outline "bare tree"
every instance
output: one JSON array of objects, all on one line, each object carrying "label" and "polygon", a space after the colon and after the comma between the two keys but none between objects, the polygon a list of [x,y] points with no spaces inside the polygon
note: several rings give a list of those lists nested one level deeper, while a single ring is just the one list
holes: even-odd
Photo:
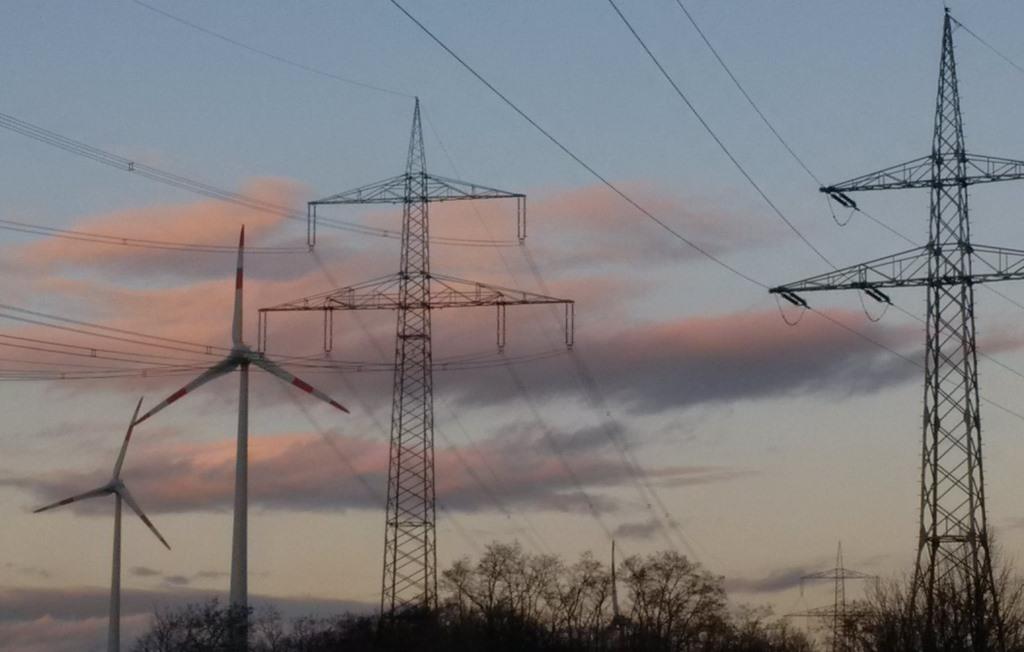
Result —
[{"label": "bare tree", "polygon": [[722,635],[727,628],[728,618],[723,578],[711,574],[676,551],[664,551],[645,557],[630,557],[623,561],[623,581],[628,589],[631,606],[630,617],[638,634],[651,646],[657,645],[664,650],[696,650],[704,642]]},{"label": "bare tree", "polygon": [[[972,611],[971,594],[954,575],[950,575],[936,584],[935,611],[930,629],[921,599],[917,599],[911,609],[912,576],[877,584],[863,603],[856,604],[853,610],[859,617],[847,624],[854,636],[853,649],[863,652],[916,652],[925,648],[930,638],[938,651],[947,652],[976,649],[969,615]],[[1024,652],[1024,586],[1009,564],[1000,563],[995,584],[999,613],[988,613],[988,619],[993,626],[988,640],[983,642],[983,648],[994,651],[1005,649],[999,644],[1000,631],[1006,652]]]}]

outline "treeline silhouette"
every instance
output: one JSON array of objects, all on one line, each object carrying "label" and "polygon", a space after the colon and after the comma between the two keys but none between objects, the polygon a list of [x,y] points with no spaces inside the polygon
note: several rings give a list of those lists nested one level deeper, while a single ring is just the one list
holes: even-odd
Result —
[{"label": "treeline silhouette", "polygon": [[721,577],[710,574],[701,565],[674,551],[629,557],[617,566],[619,614],[615,614],[611,569],[588,552],[571,564],[553,555],[528,554],[517,544],[491,543],[475,564],[466,557],[456,562],[439,577],[439,608],[383,621],[377,616],[345,615],[332,618],[302,618],[286,623],[277,613],[230,609],[214,601],[156,613],[150,630],[135,643],[134,652],[222,652],[232,650],[232,632],[248,620],[248,651],[259,652],[395,651],[410,652],[443,650],[500,652],[525,651],[577,652],[602,651],[805,652],[815,649],[808,637],[784,619],[773,618],[768,608],[730,607]]},{"label": "treeline silhouette", "polygon": [[[135,643],[134,652],[239,652],[235,633],[247,626],[249,652],[395,652],[472,651],[495,652],[531,651],[554,652],[810,652],[821,648],[785,618],[774,617],[767,607],[729,606],[722,576],[716,576],[674,550],[626,558],[616,567],[616,596],[610,568],[588,552],[570,564],[555,556],[525,553],[518,544],[491,543],[476,563],[467,558],[456,561],[440,575],[440,607],[391,619],[350,614],[329,618],[302,618],[287,622],[274,612],[231,609],[214,601],[156,613],[150,630]],[[869,588],[864,599],[849,602],[845,620],[823,619],[817,624],[831,650],[835,626],[840,628],[839,649],[845,652],[898,652],[988,650],[1024,652],[1024,583],[1004,564],[997,572],[998,619],[991,605],[985,633],[970,630],[971,593],[953,573],[936,584],[936,613],[932,627],[926,626],[923,599],[910,606],[912,576],[879,582]]]}]

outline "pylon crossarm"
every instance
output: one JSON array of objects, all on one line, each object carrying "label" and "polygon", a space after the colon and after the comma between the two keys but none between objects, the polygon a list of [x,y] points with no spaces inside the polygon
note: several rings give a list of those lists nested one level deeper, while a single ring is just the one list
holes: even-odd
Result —
[{"label": "pylon crossarm", "polygon": [[[966,185],[1024,179],[1024,161],[1012,159],[974,154],[964,154],[965,172],[964,176],[948,175],[937,179],[933,178],[933,159],[930,155],[915,159],[845,181],[820,188],[821,192],[832,194],[862,191],[919,188],[930,188],[937,184],[945,186],[952,186],[962,183]],[[939,171],[955,170],[956,166],[940,166]]]},{"label": "pylon crossarm", "polygon": [[[929,251],[925,246],[909,250],[871,261],[836,270],[792,283],[771,288],[769,292],[784,295],[792,295],[804,292],[847,289],[859,289],[871,292],[883,288],[922,286],[928,284],[928,267]],[[886,301],[880,293],[879,300]]]},{"label": "pylon crossarm", "polygon": [[805,575],[800,578],[803,580],[826,580],[849,579],[859,580],[878,579],[876,576],[844,568],[842,569],[833,569]]},{"label": "pylon crossarm", "polygon": [[973,267],[972,282],[976,284],[986,282],[1024,279],[1024,250],[1019,250],[996,246],[980,245],[971,245]]},{"label": "pylon crossarm", "polygon": [[[802,612],[787,613],[783,616],[786,618],[795,618],[799,617],[806,618],[833,618],[836,614],[836,610],[834,606],[824,606],[822,607],[812,608]],[[869,609],[864,608],[848,607],[843,613],[847,618],[857,619],[866,617],[873,612]]]},{"label": "pylon crossarm", "polygon": [[1004,158],[971,154],[966,154],[966,161],[968,172],[966,183],[971,184],[1024,179],[1024,161]]},{"label": "pylon crossarm", "polygon": [[[408,201],[408,174],[403,174],[332,195],[309,203],[311,205],[358,204],[399,204]],[[425,173],[426,181],[424,196],[418,196],[411,198],[420,201],[440,201],[486,199],[526,199],[524,194],[511,192],[473,183]]]},{"label": "pylon crossarm", "polygon": [[309,202],[310,206],[329,204],[361,204],[384,203],[404,203],[406,195],[406,174],[396,176],[368,184],[326,197],[322,199]]},{"label": "pylon crossarm", "polygon": [[330,351],[333,346],[333,312],[344,310],[370,310],[435,309],[497,306],[497,344],[499,351],[504,350],[506,339],[506,321],[505,310],[507,306],[543,304],[559,304],[564,306],[564,336],[566,347],[574,347],[574,301],[445,275],[434,274],[429,277],[429,292],[426,304],[411,301],[407,298],[403,301],[401,290],[401,274],[376,279],[359,284],[307,297],[259,310],[258,327],[258,350],[266,351],[269,326],[269,312],[324,311],[324,351]]},{"label": "pylon crossarm", "polygon": [[485,199],[525,199],[526,195],[494,188],[470,182],[462,181],[440,176],[427,174],[428,200],[435,201]]},{"label": "pylon crossarm", "polygon": [[[430,309],[506,305],[549,304],[572,304],[571,300],[457,278],[452,276],[434,274],[430,276]],[[398,274],[382,278],[261,309],[260,313],[271,312],[328,310],[389,310],[402,308],[399,289],[401,278]]]},{"label": "pylon crossarm", "polygon": [[401,277],[398,273],[374,279],[355,285],[328,291],[258,310],[261,314],[270,312],[324,310],[344,309],[349,310],[384,309],[396,309],[398,305],[398,294]]},{"label": "pylon crossarm", "polygon": [[820,188],[821,192],[829,194],[859,191],[930,187],[931,181],[932,157],[925,156],[892,166],[845,181]]},{"label": "pylon crossarm", "polygon": [[443,275],[434,274],[432,278],[431,299],[431,307],[436,308],[463,307],[499,305],[558,304],[573,304],[571,300],[534,293]]}]

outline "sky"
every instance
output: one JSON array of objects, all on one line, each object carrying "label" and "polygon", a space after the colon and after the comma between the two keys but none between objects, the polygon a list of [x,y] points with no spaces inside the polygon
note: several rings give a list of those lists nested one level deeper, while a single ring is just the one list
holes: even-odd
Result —
[{"label": "sky", "polygon": [[[0,26],[0,112],[147,165],[302,211],[306,202],[403,172],[414,96],[422,100],[427,166],[434,173],[528,194],[528,239],[523,247],[432,246],[434,271],[576,300],[576,346],[565,353],[559,313],[543,306],[509,309],[507,366],[495,352],[493,311],[438,311],[434,316],[434,360],[479,356],[495,365],[435,373],[439,566],[479,554],[487,542],[519,540],[529,552],[606,555],[613,535],[624,554],[646,554],[672,545],[724,577],[734,601],[772,605],[779,614],[827,604],[830,586],[800,588],[800,575],[831,567],[841,539],[848,567],[886,577],[910,572],[916,551],[922,382],[920,369],[855,334],[777,301],[758,286],[705,259],[611,192],[474,78],[388,2],[146,2],[237,42],[226,42],[129,0],[76,2],[8,2]],[[609,5],[601,2],[520,3],[408,1],[406,8],[560,142],[673,229],[760,284],[779,285],[828,270],[746,181],[648,59]],[[831,183],[924,155],[930,145],[942,21],[942,3],[688,1],[685,5],[775,128],[818,178]],[[34,515],[32,508],[105,481],[138,396],[150,407],[186,380],[186,376],[24,381],[0,372],[0,516],[0,638],[12,651],[100,649],[104,639],[111,538],[110,500]],[[259,373],[252,376],[250,586],[253,602],[296,614],[375,608],[379,600],[391,379],[388,372],[341,372],[291,367],[353,410],[345,416]],[[108,340],[11,319],[13,306],[157,336],[223,347],[229,344],[234,256],[103,245],[0,230],[0,370],[138,368],[110,351],[147,352],[151,363],[207,356]],[[168,553],[135,518],[125,518],[125,637],[144,631],[152,608],[226,594],[237,389],[230,377],[210,384],[138,428],[125,464],[124,479],[173,548]],[[232,246],[243,223],[251,247],[302,246],[305,225],[152,182],[3,129],[0,134],[4,205],[0,219],[123,237]],[[793,160],[745,101],[673,0],[617,3],[698,111],[781,212],[837,266],[856,263],[910,247],[864,215],[831,214],[813,179]],[[1018,408],[1024,362],[1019,306],[980,288],[977,306],[989,523],[1007,560],[1019,560],[1024,530],[1014,478],[1024,456]],[[321,227],[315,252],[248,256],[245,339],[256,341],[256,310],[398,271],[398,241]],[[1014,118],[1024,95],[1024,74],[961,29],[954,34],[968,151],[1024,159],[1024,135]],[[810,297],[815,308],[904,356],[921,359],[923,327],[905,315],[841,292]],[[1008,182],[971,189],[974,242],[1024,247],[1024,229],[1015,215],[1024,189]],[[506,241],[515,235],[514,205],[482,202],[431,208],[434,236]],[[332,359],[388,363],[393,349],[393,314],[337,315]],[[1018,2],[951,3],[952,14],[1007,57],[1024,65]],[[857,202],[873,216],[920,243],[928,233],[926,192],[864,193]],[[267,354],[323,357],[322,324],[316,315],[274,316]],[[396,231],[397,210],[324,211],[333,218]],[[40,352],[12,336],[80,346],[75,355]],[[900,308],[923,315],[923,292],[892,292]],[[1024,289],[1005,284],[998,291],[1024,303]],[[306,67],[257,54],[238,42]]]}]

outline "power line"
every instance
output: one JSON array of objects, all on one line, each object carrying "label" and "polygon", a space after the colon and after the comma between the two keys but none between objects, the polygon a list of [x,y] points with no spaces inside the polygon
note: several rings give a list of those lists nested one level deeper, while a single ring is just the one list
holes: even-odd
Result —
[{"label": "power line", "polygon": [[[820,186],[825,185],[789,144],[758,106],[729,67],[691,14],[680,0],[675,1],[714,56],[717,61],[752,108],[779,142],[804,171]],[[853,210],[860,213],[886,230],[910,244],[916,246],[916,242],[898,230],[858,206],[854,206]],[[1024,380],[1023,373],[983,352],[979,351],[980,356]],[[1015,67],[1024,72],[1022,68],[986,42],[953,17],[955,22],[988,47]],[[1024,305],[996,289],[986,284],[985,289],[1024,310]],[[924,319],[899,306],[892,304],[896,309],[920,323],[924,323]]]},{"label": "power line", "polygon": [[795,226],[768,196],[731,152],[721,139],[684,93],[619,8],[613,0],[607,0],[613,9],[663,76],[669,83],[721,150],[733,164],[741,174],[782,221],[820,258],[828,264],[832,265],[831,261]]},{"label": "power line", "polygon": [[532,414],[533,418],[539,429],[544,440],[573,484],[586,505],[591,516],[598,524],[608,539],[613,539],[612,533],[602,517],[594,501],[585,489],[581,480],[569,463],[567,457],[533,402],[524,382],[511,365],[505,367],[518,392]]},{"label": "power line", "polygon": [[[309,218],[306,212],[273,203],[251,196],[217,187],[208,183],[163,170],[92,146],[4,113],[0,113],[0,127],[76,155],[116,169],[140,176],[165,185],[260,212],[283,217],[290,220],[307,222]],[[317,224],[330,228],[353,232],[363,235],[401,240],[400,232],[327,218],[318,218]],[[519,241],[485,241],[476,239],[445,237],[431,238],[432,243],[443,245],[481,247],[517,246]],[[178,243],[186,247],[190,243]]]},{"label": "power line", "polygon": [[414,95],[341,76],[331,72],[308,65],[248,44],[198,24],[139,0],[133,0],[137,5],[200,32],[251,52],[301,70],[350,85],[405,98],[412,99]]},{"label": "power line", "polygon": [[1024,73],[1024,68],[969,28],[957,19],[951,16],[951,20],[977,40],[984,46],[1014,68],[1019,72]]},{"label": "power line", "polygon": [[[526,113],[406,9],[396,0],[389,0],[399,10],[425,34],[495,95],[546,138],[589,173],[624,200],[671,235],[696,251],[703,256],[739,277],[760,288],[767,288],[767,285],[746,274],[712,254],[684,236],[646,209],[593,168]],[[836,320],[821,312],[816,312],[828,321],[881,348],[919,367],[917,362],[863,333]],[[1016,412],[996,402],[982,397],[986,403],[1024,420],[1024,415]]]},{"label": "power line", "polygon": [[[117,336],[91,332],[87,330],[74,327],[48,323],[44,321],[0,312],[0,318],[31,324],[68,332],[133,344],[199,355],[204,354],[189,349]],[[181,356],[167,356],[145,353],[139,353],[140,356],[155,357],[182,360]],[[191,362],[201,362],[196,360],[187,360]],[[215,355],[209,352],[204,355]]]},{"label": "power line", "polygon": [[[9,220],[0,220],[0,230],[4,230],[42,236],[107,245],[114,245],[156,250],[165,250],[198,253],[214,253],[237,254],[237,245],[220,245],[140,239],[44,226]],[[308,246],[300,247],[247,247],[246,254],[291,254],[308,252]]]},{"label": "power line", "polygon": [[391,0],[392,4],[404,14],[422,31],[443,49],[478,80],[540,133],[595,178],[621,198],[676,239],[682,242],[706,258],[736,275],[760,287],[767,289],[766,285],[739,270],[688,238],[644,207],[582,159],[520,108],[464,60],[407,10],[396,0]]},{"label": "power line", "polygon": [[[164,356],[142,356],[129,352],[66,344],[34,338],[23,337],[6,334],[0,334],[0,339],[21,342],[28,342],[33,344],[16,344],[9,342],[0,342],[0,346],[68,356],[124,362],[134,364],[146,364],[164,367],[179,367],[183,365],[156,362],[143,358],[150,357],[168,359]],[[55,346],[73,349],[72,351],[35,346],[35,344],[44,344],[51,347]],[[112,357],[119,356],[135,356],[133,357]]]},{"label": "power line", "polygon": [[735,85],[760,118],[797,163],[814,179],[819,186],[824,185],[812,171],[789,145],[757,105],[722,58],[693,17],[680,0],[676,0],[676,2],[721,66],[726,72]]}]

